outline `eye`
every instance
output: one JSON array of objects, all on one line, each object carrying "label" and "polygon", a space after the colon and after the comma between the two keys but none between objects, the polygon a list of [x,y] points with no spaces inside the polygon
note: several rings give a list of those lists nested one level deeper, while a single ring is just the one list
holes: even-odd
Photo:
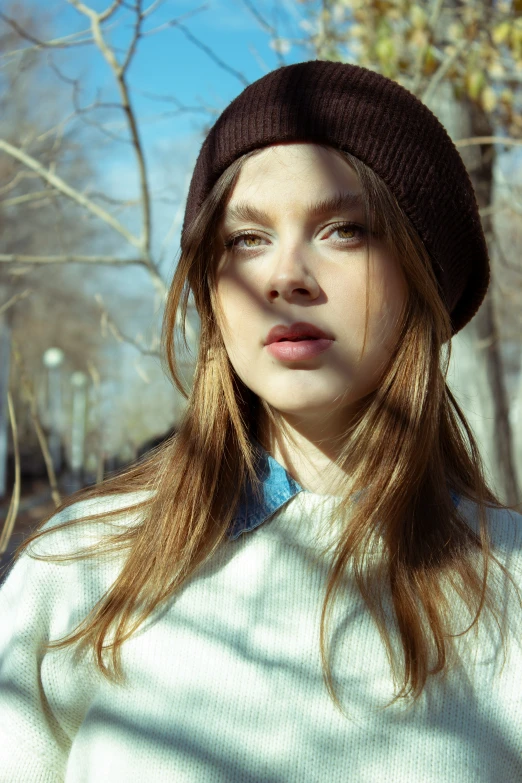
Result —
[{"label": "eye", "polygon": [[329,238],[336,234],[339,240],[342,240],[337,244],[356,244],[366,233],[366,229],[361,225],[354,223],[340,223],[329,226],[329,230],[327,236]]},{"label": "eye", "polygon": [[263,238],[258,235],[250,233],[245,233],[241,234],[237,234],[230,237],[224,242],[225,249],[230,250],[256,249],[262,246],[264,242]]}]

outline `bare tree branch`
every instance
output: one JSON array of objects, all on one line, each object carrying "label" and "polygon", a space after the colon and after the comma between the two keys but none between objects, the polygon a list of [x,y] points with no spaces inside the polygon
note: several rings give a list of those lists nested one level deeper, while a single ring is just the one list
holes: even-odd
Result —
[{"label": "bare tree branch", "polygon": [[201,50],[217,65],[223,70],[232,75],[239,80],[244,87],[249,86],[250,83],[243,74],[230,66],[215,54],[215,52],[197,38],[182,24],[178,23],[176,26],[195,46]]},{"label": "bare tree branch", "polygon": [[34,179],[37,175],[33,172],[27,171],[18,171],[12,179],[5,185],[0,188],[0,194],[8,192],[17,186],[19,182],[26,178],[30,179]]},{"label": "bare tree branch", "polygon": [[61,178],[45,168],[32,156],[3,139],[0,139],[0,149],[21,162],[30,169],[36,172],[42,179],[50,184],[57,190],[95,215],[124,237],[132,246],[142,249],[142,241],[130,232],[108,212],[75,189],[70,186]]},{"label": "bare tree branch", "polygon": [[105,11],[98,13],[79,0],[68,0],[78,11],[91,19],[96,18],[98,24],[100,24],[107,20],[112,15],[113,15],[121,4],[122,0],[114,0],[111,4]]},{"label": "bare tree branch", "polygon": [[12,535],[19,509],[21,489],[21,473],[20,462],[19,439],[14,407],[11,392],[8,391],[7,399],[12,435],[14,454],[15,476],[13,491],[5,522],[0,534],[0,555],[5,553]]},{"label": "bare tree branch", "polygon": [[52,191],[48,190],[38,191],[6,199],[0,200],[0,204],[4,207],[10,207],[18,205],[22,203],[37,202],[46,202],[52,194]]},{"label": "bare tree branch", "polygon": [[245,6],[250,12],[254,17],[260,26],[263,31],[268,33],[272,36],[277,36],[277,33],[272,25],[266,21],[250,0],[241,0]]},{"label": "bare tree branch", "polygon": [[157,349],[151,348],[147,348],[140,343],[137,339],[125,335],[116,324],[106,308],[101,295],[97,292],[95,299],[100,309],[101,317],[102,331],[109,330],[118,342],[123,342],[132,346],[138,350],[143,356],[152,356],[157,358],[161,358],[161,352]]},{"label": "bare tree branch", "polygon": [[265,72],[265,74],[270,72],[271,68],[267,64],[261,56],[258,50],[251,43],[248,48],[254,58],[259,66],[260,66],[261,70]]},{"label": "bare tree branch", "polygon": [[50,255],[44,256],[13,254],[0,254],[0,263],[18,264],[63,264],[74,263],[121,266],[130,265],[139,265],[146,266],[146,259],[142,258],[119,258],[111,256],[60,255]]},{"label": "bare tree branch", "polygon": [[1,315],[18,302],[24,299],[32,293],[32,289],[25,289],[25,290],[12,296],[7,302],[0,306],[0,315]]},{"label": "bare tree branch", "polygon": [[167,1],[165,0],[153,0],[153,1],[150,6],[143,11],[143,17],[145,18],[153,13],[162,5]]},{"label": "bare tree branch", "polygon": [[[131,139],[120,136],[113,132],[107,127],[107,123],[103,124],[95,120],[89,118],[87,115],[91,112],[104,108],[117,108],[121,110],[122,106],[119,104],[113,105],[100,103],[96,101],[85,107],[80,106],[74,98],[75,112],[75,116],[79,118],[84,124],[95,129],[110,140],[119,143],[132,145]],[[126,123],[120,122],[119,127],[126,127]]]},{"label": "bare tree branch", "polygon": [[481,136],[477,137],[472,137],[465,139],[458,140],[454,142],[457,147],[464,147],[479,144],[486,144],[501,143],[510,146],[522,146],[522,139],[514,139],[509,137],[495,136]]},{"label": "bare tree branch", "polygon": [[26,373],[24,363],[19,349],[17,344],[13,339],[12,350],[12,354],[19,371],[21,384],[24,392],[29,402],[31,418],[33,422],[46,467],[50,485],[52,497],[57,508],[61,503],[61,497],[59,491],[53,464],[46,437],[38,414],[36,398],[33,387]]},{"label": "bare tree branch", "polygon": [[122,74],[126,73],[132,61],[136,51],[137,43],[142,34],[142,26],[144,18],[142,12],[142,0],[136,0],[136,16],[134,26],[134,32],[132,38],[122,65],[121,66]]},{"label": "bare tree branch", "polygon": [[[276,41],[280,39],[277,29],[264,18],[255,6],[251,0],[242,0],[244,5],[250,12],[256,20],[263,31],[269,34],[272,40]],[[283,55],[279,48],[277,46],[274,50],[277,57],[279,66],[283,66],[286,65]]]},{"label": "bare tree branch", "polygon": [[505,268],[515,272],[518,274],[522,274],[522,265],[517,265],[510,262],[507,258],[505,254],[499,237],[494,226],[493,228],[493,240],[498,253],[499,261],[501,265]]},{"label": "bare tree branch", "polygon": [[[148,265],[153,276],[160,277],[151,259],[151,207],[145,160],[142,145],[134,112],[132,108],[126,78],[126,73],[125,69],[130,61],[128,53],[123,65],[119,64],[113,51],[109,46],[103,36],[101,29],[101,21],[107,18],[115,9],[121,0],[115,0],[108,10],[100,15],[79,0],[67,0],[80,12],[90,18],[92,34],[98,47],[114,74],[120,94],[123,109],[126,115],[137,160],[142,201],[142,210],[143,220],[142,235],[137,246],[146,256]],[[128,51],[133,52],[140,32],[141,24],[141,18],[135,28],[133,38]],[[137,12],[141,15],[141,0]]]},{"label": "bare tree branch", "polygon": [[[425,57],[430,47],[434,29],[441,12],[444,0],[434,0],[432,11],[430,15],[429,24],[430,37],[424,46],[419,47],[415,63],[412,67],[413,73],[413,77],[409,89],[415,94],[417,94],[423,77],[423,65]],[[423,102],[426,102],[423,97]]]},{"label": "bare tree branch", "polygon": [[[104,201],[117,207],[124,208],[135,206],[139,205],[139,198],[135,199],[127,199],[125,200],[112,197],[102,192],[98,191],[93,191],[87,190],[90,198],[93,199],[95,198]],[[173,199],[171,203],[176,203]]]},{"label": "bare tree branch", "polygon": [[146,37],[157,33],[163,30],[178,26],[180,22],[185,21],[204,11],[208,10],[208,4],[205,4],[183,14],[157,26],[157,27],[147,31],[142,34],[142,37]]},{"label": "bare tree branch", "polygon": [[[458,42],[453,51],[446,55],[436,71],[431,78],[427,88],[422,94],[421,99],[424,104],[428,104],[431,100],[434,93],[446,74],[464,50],[468,44],[468,40],[463,40]],[[418,75],[414,80],[414,84],[418,87],[422,73],[421,70]]]},{"label": "bare tree branch", "polygon": [[[130,337],[123,333],[114,321],[106,308],[101,294],[97,293],[95,299],[100,309],[102,333],[109,330],[118,342],[122,342],[133,346],[142,356],[152,356],[157,358],[161,358],[161,352],[159,347],[155,347],[147,348],[137,339]],[[186,320],[185,325],[189,338],[195,346],[197,342],[197,335],[189,321]],[[180,310],[176,316],[176,326],[180,329]],[[192,362],[182,362],[179,366],[192,366]],[[193,309],[193,305],[188,303],[188,309]]]},{"label": "bare tree branch", "polygon": [[167,245],[172,239],[176,231],[180,228],[184,212],[184,204],[180,203],[174,214],[169,228],[163,239],[159,252],[159,256],[160,264],[163,260]]},{"label": "bare tree branch", "polygon": [[[0,18],[14,30],[21,38],[34,44],[36,48],[68,48],[76,46],[80,46],[93,43],[94,39],[90,36],[88,38],[79,40],[71,40],[86,34],[89,30],[80,31],[66,36],[48,41],[42,41],[31,34],[23,28],[13,19],[0,11]],[[25,48],[20,50],[15,50],[2,54],[1,57],[12,56],[19,53],[29,51]]]},{"label": "bare tree branch", "polygon": [[64,131],[65,127],[71,120],[79,118],[86,126],[93,127],[112,141],[128,144],[131,143],[129,139],[118,136],[110,131],[107,126],[88,118],[87,115],[92,112],[102,109],[115,109],[121,112],[122,108],[121,103],[113,102],[107,102],[101,101],[99,97],[101,92],[98,88],[96,99],[90,104],[84,107],[80,105],[80,80],[75,78],[71,78],[65,75],[49,56],[48,61],[49,66],[58,78],[66,84],[72,86],[72,102],[74,107],[74,111],[64,119],[60,121],[57,125],[41,134],[37,139],[42,139],[58,130]]},{"label": "bare tree branch", "polygon": [[173,103],[178,108],[178,112],[174,112],[170,113],[166,112],[161,116],[175,116],[180,113],[202,113],[213,116],[217,116],[220,112],[216,107],[202,105],[196,106],[190,106],[183,104],[177,97],[170,95],[164,95],[156,94],[145,91],[139,90],[135,88],[134,92],[154,101],[169,103]]}]

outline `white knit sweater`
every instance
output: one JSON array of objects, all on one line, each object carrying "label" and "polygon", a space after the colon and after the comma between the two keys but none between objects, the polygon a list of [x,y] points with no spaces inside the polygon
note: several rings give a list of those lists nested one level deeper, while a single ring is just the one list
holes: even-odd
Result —
[{"label": "white knit sweater", "polygon": [[[382,710],[393,694],[389,665],[378,631],[350,578],[334,612],[332,666],[336,690],[349,718],[336,711],[324,685],[319,654],[319,622],[326,581],[326,563],[318,555],[317,533],[322,515],[330,512],[336,499],[302,491],[257,529],[229,543],[182,590],[155,619],[123,645],[123,666],[128,681],[122,686],[107,681],[97,671],[88,653],[79,654],[70,648],[41,654],[41,642],[68,634],[109,587],[118,572],[118,561],[103,558],[57,563],[37,561],[25,555],[15,565],[0,592],[0,782],[5,783],[251,783],[442,783],[512,783],[522,780],[522,652],[519,632],[512,633],[509,655],[503,670],[495,627],[482,625],[478,639],[469,633],[459,641],[460,661],[445,681],[432,676],[419,702],[411,708],[401,702]],[[489,513],[498,556],[511,568],[518,583],[522,583],[521,516],[501,511]],[[99,534],[82,525],[48,535],[35,546],[39,552],[64,553],[92,541]],[[505,601],[505,617],[520,627],[520,609],[512,598]],[[51,521],[51,525],[86,509],[86,501]],[[473,507],[467,506],[471,525]]]}]

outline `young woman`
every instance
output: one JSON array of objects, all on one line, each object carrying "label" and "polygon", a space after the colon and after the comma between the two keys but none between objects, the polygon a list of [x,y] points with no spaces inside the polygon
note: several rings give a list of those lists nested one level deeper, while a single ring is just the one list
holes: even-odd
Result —
[{"label": "young woman", "polygon": [[489,284],[488,256],[473,189],[460,156],[438,119],[408,91],[385,77],[353,65],[315,61],[278,69],[247,88],[222,114],[204,142],[191,182],[178,264],[166,308],[163,336],[171,373],[180,390],[174,329],[178,307],[184,315],[191,290],[202,322],[195,377],[179,431],[144,462],[73,498],[26,543],[0,593],[0,782],[223,783],[374,781],[522,781],[521,518],[498,501],[485,482],[476,443],[445,381],[451,338],[478,310]]}]

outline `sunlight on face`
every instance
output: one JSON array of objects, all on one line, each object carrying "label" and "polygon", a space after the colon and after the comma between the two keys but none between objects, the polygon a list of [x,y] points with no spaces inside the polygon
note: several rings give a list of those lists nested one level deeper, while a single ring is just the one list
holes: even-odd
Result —
[{"label": "sunlight on face", "polygon": [[[372,238],[368,268],[364,238],[364,209],[356,203],[362,191],[356,173],[336,152],[313,144],[299,143],[266,147],[245,162],[230,198],[221,226],[220,240],[223,251],[218,263],[216,297],[223,311],[222,334],[230,362],[245,385],[287,417],[322,420],[327,415],[342,427],[357,401],[373,390],[395,344],[398,320],[408,290],[401,270],[379,239]],[[270,330],[277,325],[289,326],[297,322],[306,322],[320,328],[331,340],[321,352],[310,350],[310,355],[297,360],[275,355],[265,343]],[[364,338],[367,285],[369,294],[369,317],[366,345],[361,356]]]}]

